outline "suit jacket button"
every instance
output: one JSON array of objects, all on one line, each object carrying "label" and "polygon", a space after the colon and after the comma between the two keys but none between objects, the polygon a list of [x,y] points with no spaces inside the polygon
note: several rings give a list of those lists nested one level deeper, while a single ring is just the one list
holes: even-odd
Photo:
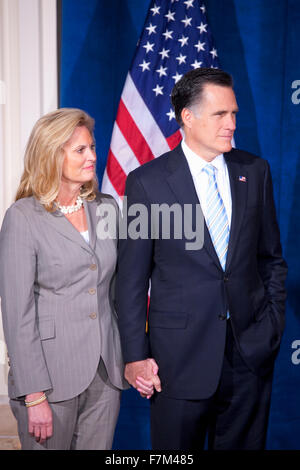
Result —
[{"label": "suit jacket button", "polygon": [[230,279],[226,276],[223,278],[224,282],[228,282],[229,280]]},{"label": "suit jacket button", "polygon": [[88,316],[92,319],[96,319],[97,318],[97,314],[94,312],[92,313]]},{"label": "suit jacket button", "polygon": [[225,320],[227,317],[225,314],[221,314],[217,317],[221,320]]},{"label": "suit jacket button", "polygon": [[97,270],[97,265],[95,264],[91,264],[89,268],[94,271]]},{"label": "suit jacket button", "polygon": [[94,295],[96,293],[96,289],[92,288],[90,288],[88,292],[90,293],[88,294]]}]

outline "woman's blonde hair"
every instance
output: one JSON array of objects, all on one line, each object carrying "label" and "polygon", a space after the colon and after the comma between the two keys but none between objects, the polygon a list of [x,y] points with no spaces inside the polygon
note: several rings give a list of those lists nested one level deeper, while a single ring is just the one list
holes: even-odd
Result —
[{"label": "woman's blonde hair", "polygon": [[[93,137],[94,127],[94,119],[90,117],[87,113],[79,109],[71,108],[61,108],[45,115],[37,121],[32,131],[27,144],[24,160],[24,171],[17,192],[15,200],[27,197],[34,196],[42,203],[47,211],[52,211],[56,209],[54,203],[60,188],[64,155],[64,146],[71,137],[75,129],[80,126],[85,126]],[[84,184],[81,189],[81,196],[89,201],[95,199],[98,186],[96,175],[94,179]]]}]

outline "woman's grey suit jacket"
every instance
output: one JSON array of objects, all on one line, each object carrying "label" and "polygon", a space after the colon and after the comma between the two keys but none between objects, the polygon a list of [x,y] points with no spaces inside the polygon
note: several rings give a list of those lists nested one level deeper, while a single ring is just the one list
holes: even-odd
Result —
[{"label": "woman's grey suit jacket", "polygon": [[9,208],[5,216],[0,235],[0,291],[4,333],[10,361],[8,388],[10,398],[17,398],[33,392],[47,391],[49,402],[66,400],[78,395],[88,387],[95,375],[101,357],[105,363],[110,381],[115,387],[122,389],[127,387],[123,374],[123,364],[118,330],[112,295],[117,249],[117,238],[98,239],[96,231],[98,220],[97,207],[103,203],[111,205],[117,210],[117,204],[110,196],[99,193],[93,202],[84,202],[88,223],[90,242],[86,243],[82,236],[60,212],[49,213],[34,197],[20,199]]}]

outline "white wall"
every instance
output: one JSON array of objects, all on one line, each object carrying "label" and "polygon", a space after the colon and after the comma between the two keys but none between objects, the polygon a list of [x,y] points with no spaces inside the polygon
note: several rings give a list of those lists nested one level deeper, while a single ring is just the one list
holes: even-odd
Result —
[{"label": "white wall", "polygon": [[[57,92],[58,88],[57,79],[57,47],[56,0],[0,0],[0,226],[6,210],[13,201],[23,168],[23,159],[25,146],[33,125],[40,116],[57,108]],[[1,321],[0,322],[0,395],[7,395],[7,369],[6,350]]]}]

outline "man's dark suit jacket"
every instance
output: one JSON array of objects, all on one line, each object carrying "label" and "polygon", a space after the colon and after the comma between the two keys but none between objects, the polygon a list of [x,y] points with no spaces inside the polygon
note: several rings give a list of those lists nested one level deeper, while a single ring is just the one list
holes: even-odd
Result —
[{"label": "man's dark suit jacket", "polygon": [[[232,201],[232,215],[230,236],[225,273],[222,269],[211,241],[208,229],[204,225],[204,247],[197,250],[186,250],[186,239],[126,239],[120,240],[117,282],[117,308],[124,362],[133,362],[153,356],[158,363],[163,393],[171,397],[186,399],[202,399],[210,397],[217,389],[223,361],[226,331],[226,312],[229,311],[234,335],[241,355],[248,366],[255,374],[262,375],[272,371],[284,327],[284,320],[286,264],[282,257],[279,231],[276,219],[271,176],[269,166],[265,160],[240,150],[233,149],[224,156],[229,172]],[[180,145],[173,150],[131,172],[127,178],[126,189],[128,208],[134,203],[143,203],[150,212],[151,204],[191,204],[195,207],[199,202],[187,162]],[[145,332],[149,278],[151,282],[151,290],[149,310],[149,333]],[[135,218],[127,216],[129,225]]]}]

